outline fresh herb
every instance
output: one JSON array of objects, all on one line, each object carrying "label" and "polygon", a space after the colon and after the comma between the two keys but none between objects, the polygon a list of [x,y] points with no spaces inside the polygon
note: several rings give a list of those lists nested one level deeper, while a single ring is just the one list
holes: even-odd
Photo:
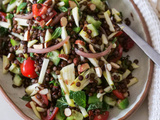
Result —
[{"label": "fresh herb", "polygon": [[58,86],[58,83],[54,80],[53,80],[49,82],[49,84],[53,84],[54,86]]},{"label": "fresh herb", "polygon": [[73,98],[74,91],[70,91],[69,95],[70,99],[74,99]]},{"label": "fresh herb", "polygon": [[113,45],[117,40],[117,37],[115,37],[112,42]]},{"label": "fresh herb", "polygon": [[17,9],[16,13],[20,13],[18,12],[23,9],[27,6],[27,3],[25,2],[21,3],[17,8]]},{"label": "fresh herb", "polygon": [[21,99],[25,101],[31,101],[31,96],[25,95],[21,98]]},{"label": "fresh herb", "polygon": [[61,34],[62,30],[61,27],[60,27],[56,28],[57,29],[53,32],[52,36],[52,39],[54,39],[58,38]]},{"label": "fresh herb", "polygon": [[60,0],[63,1],[65,3],[65,7],[69,7],[69,0]]},{"label": "fresh herb", "polygon": [[36,3],[41,3],[41,4],[46,0],[40,0]]},{"label": "fresh herb", "polygon": [[15,58],[21,63],[23,63],[23,62],[25,59],[26,58],[20,57]]},{"label": "fresh herb", "polygon": [[94,104],[90,104],[87,110],[87,111],[97,109],[101,109],[103,107],[103,103],[102,102],[98,102]]},{"label": "fresh herb", "polygon": [[34,53],[30,53],[30,57],[34,57]]},{"label": "fresh herb", "polygon": [[58,107],[60,111],[61,116],[65,116],[64,113],[64,109],[68,107],[67,101],[66,101],[65,97],[61,97],[61,98],[57,100],[56,107]]},{"label": "fresh herb", "polygon": [[72,92],[74,91],[70,92],[70,98],[74,100],[74,101],[77,105],[82,107],[85,108],[86,106],[86,96],[84,91],[82,91]]},{"label": "fresh herb", "polygon": [[48,52],[47,55],[47,57],[52,57],[53,56],[53,52]]},{"label": "fresh herb", "polygon": [[15,16],[12,14],[8,14],[6,17],[6,19],[11,19]]},{"label": "fresh herb", "polygon": [[58,9],[62,12],[67,12],[69,10],[67,8],[63,6],[64,7],[59,7]]},{"label": "fresh herb", "polygon": [[39,76],[40,76],[40,73],[38,72],[35,73]]},{"label": "fresh herb", "polygon": [[36,27],[34,26],[31,27],[34,29],[42,30],[47,29],[53,29],[53,27],[47,26],[46,25],[43,29],[41,26]]},{"label": "fresh herb", "polygon": [[11,0],[9,4],[13,4],[16,0]]},{"label": "fresh herb", "polygon": [[77,33],[79,33],[81,29],[80,27],[74,27],[73,30],[74,31]]},{"label": "fresh herb", "polygon": [[8,29],[6,28],[0,27],[0,37],[1,37],[5,36],[8,32]]}]

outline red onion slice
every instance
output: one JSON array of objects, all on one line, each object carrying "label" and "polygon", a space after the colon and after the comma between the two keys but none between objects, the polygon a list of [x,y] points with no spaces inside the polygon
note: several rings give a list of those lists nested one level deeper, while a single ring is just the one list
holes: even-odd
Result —
[{"label": "red onion slice", "polygon": [[17,18],[28,19],[32,19],[33,15],[33,13],[29,13],[31,14],[20,15],[16,15],[13,17]]},{"label": "red onion slice", "polygon": [[43,54],[41,53],[46,53],[56,50],[64,45],[70,38],[70,37],[69,35],[66,39],[56,45],[52,46],[48,48],[42,49],[38,49],[28,48],[28,52],[31,53],[38,53]]},{"label": "red onion slice", "polygon": [[78,50],[75,50],[76,54],[77,54],[84,57],[89,58],[99,58],[104,56],[110,52],[112,47],[112,45],[110,45],[105,51],[98,53],[86,53],[82,51]]}]

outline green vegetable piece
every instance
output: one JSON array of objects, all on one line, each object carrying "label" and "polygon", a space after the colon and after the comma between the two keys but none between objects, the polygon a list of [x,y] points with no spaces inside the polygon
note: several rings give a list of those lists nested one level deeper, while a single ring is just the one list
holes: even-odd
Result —
[{"label": "green vegetable piece", "polygon": [[98,102],[100,102],[99,98],[97,98],[97,94],[92,95],[94,96],[90,96],[89,95],[88,104],[94,104]]},{"label": "green vegetable piece", "polygon": [[55,120],[65,120],[66,117],[65,116],[61,116],[60,110],[56,115]]},{"label": "green vegetable piece", "polygon": [[128,98],[123,99],[125,100],[119,100],[117,103],[118,108],[124,110],[122,109],[126,109],[128,107],[129,103],[129,102]]},{"label": "green vegetable piece", "polygon": [[73,97],[74,102],[79,106],[83,107],[84,109],[86,106],[86,96],[84,91],[76,91],[78,92],[74,92]]},{"label": "green vegetable piece", "polygon": [[23,62],[25,59],[26,58],[20,57],[15,58],[21,63],[23,63]]},{"label": "green vegetable piece", "polygon": [[19,75],[21,74],[21,71],[19,67],[15,67],[11,72]]},{"label": "green vegetable piece", "polygon": [[34,57],[34,53],[30,53],[30,57]]},{"label": "green vegetable piece", "polygon": [[72,110],[72,115],[66,118],[68,119],[65,120],[83,120],[83,115],[81,113],[74,110]]},{"label": "green vegetable piece", "polygon": [[104,96],[104,102],[108,104],[108,105],[115,106],[116,102],[116,100],[110,97],[106,96]]},{"label": "green vegetable piece", "polygon": [[22,78],[18,75],[16,74],[13,79],[13,84],[19,87],[20,86],[22,85]]},{"label": "green vegetable piece", "polygon": [[9,4],[11,4],[15,2],[17,0],[11,0]]},{"label": "green vegetable piece", "polygon": [[58,79],[58,76],[54,73],[56,72],[51,72],[51,74],[54,79]]},{"label": "green vegetable piece", "polygon": [[105,11],[105,4],[100,0],[91,0],[92,3],[96,5],[96,7],[100,10]]},{"label": "green vegetable piece", "polygon": [[12,14],[8,14],[6,17],[6,19],[11,19],[15,16]]},{"label": "green vegetable piece", "polygon": [[13,40],[15,39],[10,39],[10,41],[13,47],[20,44],[20,42]]},{"label": "green vegetable piece", "polygon": [[53,33],[52,35],[52,39],[56,39],[57,38],[61,35],[62,31],[61,27],[60,27],[56,28],[56,29]]},{"label": "green vegetable piece", "polygon": [[41,4],[46,0],[40,0],[36,3],[41,3]]},{"label": "green vegetable piece", "polygon": [[20,4],[17,8],[16,13],[20,12],[20,10],[24,9],[27,5],[28,4],[24,2]]},{"label": "green vegetable piece", "polygon": [[113,45],[117,40],[117,37],[115,37],[112,42]]},{"label": "green vegetable piece", "polygon": [[98,102],[94,104],[90,104],[87,110],[87,111],[97,109],[101,109],[103,107],[103,103],[102,102]]},{"label": "green vegetable piece", "polygon": [[73,30],[74,31],[77,33],[79,33],[81,29],[80,27],[74,27]]},{"label": "green vegetable piece", "polygon": [[102,24],[101,21],[97,20],[96,20],[91,16],[87,15],[86,21],[91,24],[92,24],[98,29],[101,25]]},{"label": "green vegetable piece", "polygon": [[60,60],[59,56],[58,58],[60,52],[57,50],[55,51],[49,52],[47,55],[47,56],[54,64],[55,65],[57,66],[59,64]]},{"label": "green vegetable piece", "polygon": [[67,101],[66,101],[65,97],[61,97],[61,98],[57,100],[56,107],[60,108],[59,109],[59,111],[61,116],[65,116],[64,113],[64,109],[68,107]]},{"label": "green vegetable piece", "polygon": [[93,24],[89,24],[88,23],[87,28],[92,31],[91,36],[94,37],[98,36],[99,35],[98,31]]},{"label": "green vegetable piece", "polygon": [[74,91],[70,91],[69,95],[70,99],[73,99]]},{"label": "green vegetable piece", "polygon": [[25,95],[21,98],[21,99],[25,101],[31,101],[31,96]]},{"label": "green vegetable piece", "polygon": [[69,7],[69,0],[60,0],[63,1],[65,3],[65,7]]},{"label": "green vegetable piece", "polygon": [[64,6],[57,8],[62,12],[67,12],[69,10],[65,7]]}]

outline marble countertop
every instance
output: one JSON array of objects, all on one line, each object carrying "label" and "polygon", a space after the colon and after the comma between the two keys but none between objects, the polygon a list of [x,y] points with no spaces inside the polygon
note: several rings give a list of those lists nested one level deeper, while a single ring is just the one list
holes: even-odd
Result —
[{"label": "marble countertop", "polygon": [[[10,119],[15,120],[23,120],[10,106],[4,99],[0,94],[0,108],[1,120],[12,120]],[[147,99],[146,99],[140,108],[136,111],[135,112],[130,118],[127,119],[129,120],[148,120],[148,107],[147,103],[148,103]]]}]

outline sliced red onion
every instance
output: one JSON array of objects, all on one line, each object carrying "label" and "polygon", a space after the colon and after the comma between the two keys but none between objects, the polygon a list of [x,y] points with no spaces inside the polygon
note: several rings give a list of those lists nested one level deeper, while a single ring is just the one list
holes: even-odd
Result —
[{"label": "sliced red onion", "polygon": [[13,17],[17,18],[28,19],[32,19],[33,15],[33,13],[29,13],[31,14],[20,15],[16,15]]},{"label": "sliced red onion", "polygon": [[69,35],[66,39],[56,45],[52,46],[48,48],[42,49],[38,49],[28,48],[28,52],[31,53],[41,53],[39,54],[43,53],[47,53],[58,49],[64,45],[70,38],[70,37]]},{"label": "sliced red onion", "polygon": [[98,53],[86,53],[82,51],[78,50],[75,50],[76,54],[77,54],[84,57],[89,58],[99,58],[104,56],[110,52],[112,47],[112,45],[110,45],[105,51]]}]

